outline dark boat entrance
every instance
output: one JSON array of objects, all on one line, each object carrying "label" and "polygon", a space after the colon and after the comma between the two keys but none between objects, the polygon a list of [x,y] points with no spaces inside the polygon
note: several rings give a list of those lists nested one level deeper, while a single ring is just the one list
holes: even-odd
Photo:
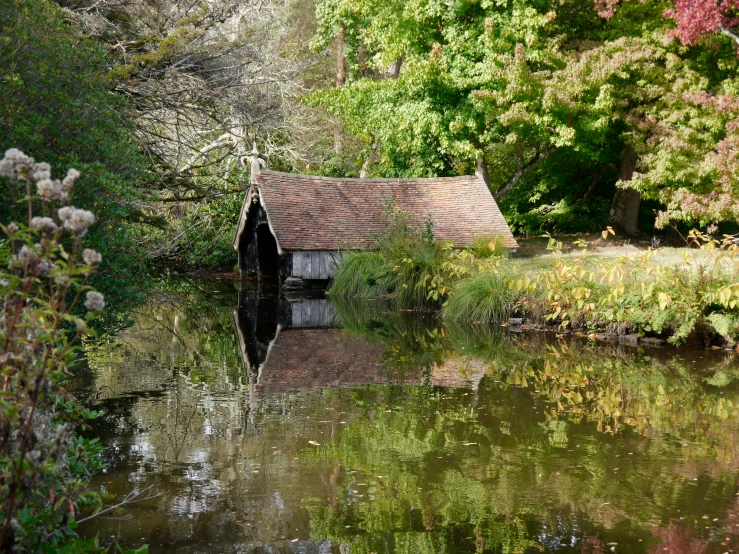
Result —
[{"label": "dark boat entrance", "polygon": [[257,245],[259,261],[259,272],[261,276],[268,276],[275,277],[278,275],[279,257],[276,241],[267,224],[259,224],[256,230],[257,238]]}]

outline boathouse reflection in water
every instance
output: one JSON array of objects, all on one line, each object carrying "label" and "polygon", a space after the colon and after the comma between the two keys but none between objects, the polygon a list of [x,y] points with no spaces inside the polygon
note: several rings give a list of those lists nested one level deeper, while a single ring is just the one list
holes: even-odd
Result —
[{"label": "boathouse reflection in water", "polygon": [[463,368],[458,359],[451,359],[440,365],[434,364],[430,368],[418,367],[409,372],[393,372],[382,360],[387,345],[343,330],[334,304],[320,293],[315,296],[288,300],[281,296],[265,296],[256,290],[240,289],[238,309],[233,312],[234,326],[244,373],[248,381],[250,401],[255,402],[264,395],[319,388],[350,388],[363,385],[384,384],[432,385],[450,387],[471,387],[476,391],[487,367],[481,362],[466,360]]}]

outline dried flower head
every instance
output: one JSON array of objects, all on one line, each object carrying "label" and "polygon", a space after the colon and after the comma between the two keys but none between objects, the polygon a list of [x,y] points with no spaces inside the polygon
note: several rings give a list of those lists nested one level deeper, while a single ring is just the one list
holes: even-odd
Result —
[{"label": "dried flower head", "polygon": [[102,261],[102,255],[98,252],[92,249],[85,249],[82,254],[84,261],[89,265],[94,266],[99,265]]},{"label": "dried flower head", "polygon": [[52,218],[48,217],[34,217],[31,221],[30,227],[36,229],[47,235],[50,235],[54,233],[59,229],[57,225]]},{"label": "dried flower head", "polygon": [[67,173],[66,177],[62,181],[62,187],[65,192],[70,192],[75,182],[80,176],[80,172],[74,168],[70,168]]},{"label": "dried flower head", "polygon": [[81,334],[84,334],[87,330],[87,326],[84,320],[80,319],[76,319],[75,322],[76,331]]},{"label": "dried flower head", "polygon": [[95,217],[92,212],[68,206],[59,209],[58,214],[60,218],[64,223],[64,227],[73,233],[79,236],[83,236],[87,231],[88,228],[95,223]]},{"label": "dried flower head", "polygon": [[14,172],[18,173],[29,170],[34,166],[34,159],[26,155],[20,150],[16,148],[11,148],[5,152],[4,159],[7,163],[4,166],[8,172],[6,175],[11,177]]},{"label": "dried flower head", "polygon": [[0,177],[12,177],[14,171],[15,165],[12,161],[3,158],[0,162]]},{"label": "dried flower head", "polygon": [[85,210],[77,209],[73,214],[69,221],[65,223],[72,232],[79,235],[83,235],[91,225],[95,224],[95,217],[92,212]]},{"label": "dried flower head", "polygon": [[57,180],[52,181],[51,179],[45,178],[36,183],[38,196],[44,201],[49,202],[59,199],[61,191],[62,191],[60,182]]},{"label": "dried flower head", "polygon": [[105,308],[104,296],[102,293],[95,291],[88,291],[86,294],[86,299],[84,304],[87,309],[93,311],[99,311]]},{"label": "dried flower head", "polygon": [[36,271],[39,276],[46,277],[54,266],[47,260],[43,258],[41,258],[38,263],[36,267]]},{"label": "dried flower head", "polygon": [[9,262],[9,268],[12,269],[16,268],[21,269],[35,265],[38,255],[31,249],[24,245],[18,252]]},{"label": "dried flower head", "polygon": [[66,206],[58,209],[58,215],[61,221],[65,222],[70,219],[75,209],[73,206]]},{"label": "dried flower head", "polygon": [[7,234],[11,234],[15,233],[19,231],[19,227],[15,222],[11,222],[7,227]]},{"label": "dried flower head", "polygon": [[[55,283],[61,286],[67,286],[71,281],[71,279],[67,273],[63,272],[63,270],[59,270],[53,277]],[[59,267],[57,264],[56,268],[59,269]]]}]

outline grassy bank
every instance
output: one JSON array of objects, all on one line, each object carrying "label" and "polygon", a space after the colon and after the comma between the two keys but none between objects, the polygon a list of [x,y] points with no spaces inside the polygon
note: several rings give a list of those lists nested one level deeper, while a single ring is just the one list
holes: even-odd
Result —
[{"label": "grassy bank", "polygon": [[739,338],[739,252],[729,236],[720,240],[691,231],[685,248],[643,249],[609,246],[594,249],[592,242],[576,241],[570,253],[564,253],[561,242],[550,239],[546,253],[521,259],[509,258],[490,240],[480,241],[490,247],[459,250],[426,238],[421,250],[415,249],[420,240],[401,240],[390,235],[381,238],[385,244],[404,244],[403,248],[379,248],[375,251],[350,255],[340,269],[329,294],[341,297],[386,298],[398,308],[424,308],[438,311],[445,319],[478,322],[504,322],[510,317],[522,317],[528,325],[571,331],[619,336],[632,335],[662,339],[677,344],[734,346]]}]

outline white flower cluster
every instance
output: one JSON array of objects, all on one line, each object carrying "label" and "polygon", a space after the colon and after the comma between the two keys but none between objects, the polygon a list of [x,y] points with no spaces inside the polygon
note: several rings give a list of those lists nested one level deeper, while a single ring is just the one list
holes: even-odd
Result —
[{"label": "white flower cluster", "polygon": [[42,248],[40,245],[35,245],[33,249],[24,245],[19,250],[11,259],[8,265],[9,269],[16,269],[29,270],[35,272],[37,276],[47,276],[50,272],[53,266],[50,262],[41,256]]},{"label": "white flower cluster", "polygon": [[45,202],[58,200],[64,203],[69,202],[71,190],[80,173],[75,169],[70,169],[63,180],[52,180],[51,175],[51,166],[46,162],[35,163],[33,158],[26,155],[18,149],[13,148],[6,151],[4,157],[0,162],[0,177],[9,177],[24,180],[29,176],[35,182],[38,196]]},{"label": "white flower cluster", "polygon": [[20,249],[17,254],[15,254],[11,263],[14,263],[15,266],[31,266],[35,263],[39,256],[31,249],[24,245]]},{"label": "white flower cluster", "polygon": [[33,217],[29,227],[40,230],[43,234],[47,235],[51,235],[55,233],[58,229],[57,225],[52,218],[48,217]]},{"label": "white flower cluster", "polygon": [[84,304],[87,309],[93,311],[99,311],[103,310],[105,306],[104,297],[102,293],[95,291],[88,291],[86,294],[86,299]]},{"label": "white flower cluster", "polygon": [[9,177],[22,176],[22,173],[31,169],[34,164],[34,159],[24,154],[23,152],[16,148],[11,148],[5,152],[4,158],[0,162],[0,176]]},{"label": "white flower cluster", "polygon": [[[80,174],[76,169],[70,169],[63,180],[54,180],[51,176],[51,166],[47,163],[38,163],[18,149],[9,149],[0,161],[0,177],[9,177],[14,180],[13,187],[21,180],[35,183],[38,196],[43,202],[61,201],[64,205],[55,212],[59,218],[34,216],[29,223],[29,228],[40,231],[42,238],[40,243],[33,245],[23,245],[11,259],[8,265],[11,270],[20,270],[34,276],[49,276],[58,286],[67,287],[72,283],[71,274],[63,264],[53,264],[54,248],[54,236],[63,228],[72,233],[76,240],[82,238],[96,221],[95,215],[90,211],[66,205],[70,199],[72,189]],[[87,291],[84,304],[89,311],[99,311],[105,308],[104,294],[94,291]],[[92,249],[84,249],[81,258],[89,266],[91,271],[102,263],[102,254]],[[17,233],[21,230],[17,223],[10,223],[4,230],[11,235]],[[86,323],[80,320],[76,322],[78,332],[82,333],[86,332]]]},{"label": "white flower cluster", "polygon": [[66,206],[58,209],[58,216],[63,223],[65,228],[80,237],[84,235],[89,227],[95,223],[95,217],[93,213],[89,211],[81,209],[77,209],[72,206]]}]

